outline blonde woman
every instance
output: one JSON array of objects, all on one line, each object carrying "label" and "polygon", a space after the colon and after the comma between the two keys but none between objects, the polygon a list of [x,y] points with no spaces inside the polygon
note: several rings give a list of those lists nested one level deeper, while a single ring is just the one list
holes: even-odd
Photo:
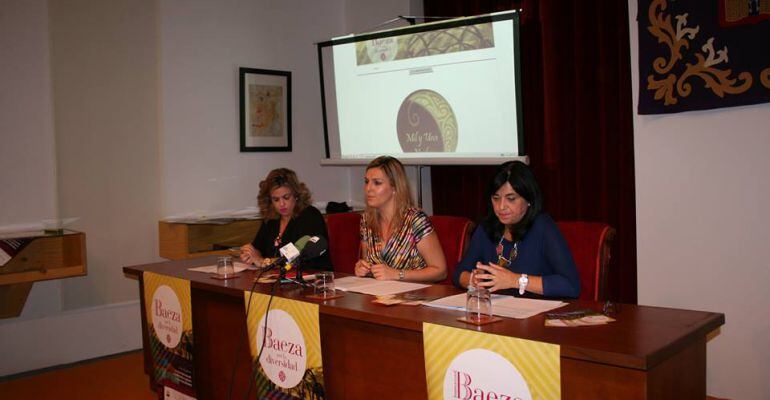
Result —
[{"label": "blonde woman", "polygon": [[447,272],[445,258],[437,236],[426,214],[415,207],[403,166],[395,157],[381,156],[369,163],[366,169],[364,184],[366,207],[360,226],[362,257],[355,265],[355,275],[360,276],[371,276],[380,280],[397,280],[431,282],[443,280]]}]

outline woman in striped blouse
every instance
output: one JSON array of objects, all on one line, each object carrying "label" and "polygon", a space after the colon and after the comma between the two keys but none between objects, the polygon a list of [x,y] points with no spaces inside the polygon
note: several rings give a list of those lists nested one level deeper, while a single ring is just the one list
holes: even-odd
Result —
[{"label": "woman in striped blouse", "polygon": [[433,282],[443,280],[446,276],[446,264],[443,252],[437,236],[426,214],[415,207],[403,166],[395,157],[381,156],[369,163],[366,170],[364,185],[366,200],[366,208],[360,226],[362,257],[355,265],[356,276],[371,276],[380,280],[399,280]]}]

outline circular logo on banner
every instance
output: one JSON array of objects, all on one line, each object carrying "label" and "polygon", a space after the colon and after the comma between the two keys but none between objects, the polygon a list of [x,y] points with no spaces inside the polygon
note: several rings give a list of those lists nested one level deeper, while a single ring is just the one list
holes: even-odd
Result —
[{"label": "circular logo on banner", "polygon": [[[307,350],[302,332],[291,315],[280,309],[268,311],[268,323],[262,355],[259,361],[267,377],[278,386],[284,388],[293,388],[301,382],[305,372],[307,363]],[[265,317],[264,315],[257,325],[256,348],[260,350],[265,332]]]},{"label": "circular logo on banner", "polygon": [[505,398],[521,400],[531,400],[532,396],[526,382],[516,368],[506,359],[497,353],[484,349],[473,349],[460,354],[450,363],[444,379],[443,394],[444,399],[501,399]]},{"label": "circular logo on banner", "polygon": [[458,127],[454,112],[446,99],[437,92],[425,89],[421,89],[412,93],[404,99],[399,109],[397,116],[396,126],[399,143],[404,152],[453,152],[457,149],[458,137]]},{"label": "circular logo on banner", "polygon": [[174,348],[179,344],[183,329],[183,316],[181,306],[178,298],[176,294],[169,286],[161,285],[154,291],[152,302],[152,326],[157,336],[164,346],[168,348]]}]

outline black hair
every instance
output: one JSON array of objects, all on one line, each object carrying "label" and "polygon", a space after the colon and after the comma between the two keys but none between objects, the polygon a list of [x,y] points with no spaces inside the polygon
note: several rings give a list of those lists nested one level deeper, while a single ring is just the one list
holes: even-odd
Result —
[{"label": "black hair", "polygon": [[498,169],[494,177],[488,186],[486,195],[488,200],[488,213],[481,224],[488,237],[495,242],[500,240],[503,235],[505,227],[499,220],[495,213],[492,205],[491,198],[505,183],[509,183],[516,193],[529,203],[528,209],[520,221],[508,227],[514,242],[520,242],[542,210],[542,194],[532,171],[526,164],[520,161],[510,161],[502,164]]}]

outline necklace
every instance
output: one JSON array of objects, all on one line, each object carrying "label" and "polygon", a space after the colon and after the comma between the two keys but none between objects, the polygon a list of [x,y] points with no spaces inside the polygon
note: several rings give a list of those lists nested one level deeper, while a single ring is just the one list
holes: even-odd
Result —
[{"label": "necklace", "polygon": [[278,233],[274,241],[274,247],[276,248],[280,247],[282,240],[282,235],[291,220],[288,221],[283,227],[283,229],[281,229],[281,221],[280,217],[278,221],[279,225]]},{"label": "necklace", "polygon": [[508,259],[503,256],[503,243],[504,235],[500,240],[496,248],[496,252],[498,257],[498,265],[503,268],[505,268],[510,264],[517,259],[518,255],[518,242],[514,242],[513,246],[508,255]]},{"label": "necklace", "polygon": [[384,245],[390,238],[392,234],[392,226],[391,224],[392,220],[385,222],[384,219],[380,219],[379,226],[379,231],[376,236],[375,239],[376,242],[380,242]]}]

